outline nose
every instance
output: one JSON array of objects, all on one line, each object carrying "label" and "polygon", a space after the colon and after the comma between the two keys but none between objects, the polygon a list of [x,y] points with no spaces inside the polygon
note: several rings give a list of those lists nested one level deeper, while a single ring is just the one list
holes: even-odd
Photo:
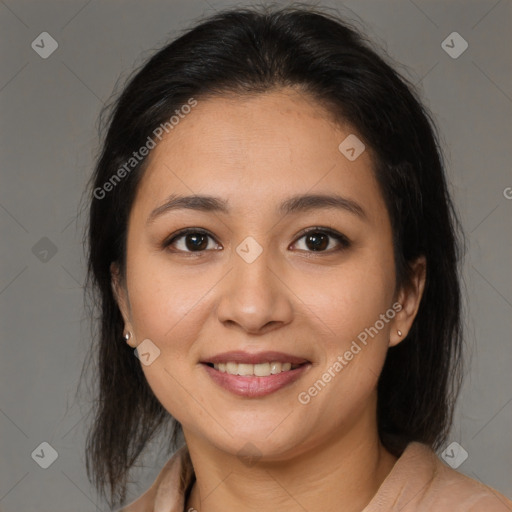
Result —
[{"label": "nose", "polygon": [[233,254],[233,267],[221,284],[219,291],[221,293],[217,309],[218,320],[230,328],[237,327],[247,333],[260,334],[279,328],[291,322],[293,315],[293,293],[283,279],[283,273],[267,251],[264,250],[256,260],[249,263],[237,254]]}]

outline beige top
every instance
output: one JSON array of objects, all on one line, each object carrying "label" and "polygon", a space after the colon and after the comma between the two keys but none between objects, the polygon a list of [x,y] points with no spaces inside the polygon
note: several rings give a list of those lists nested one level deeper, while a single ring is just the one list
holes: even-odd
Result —
[{"label": "beige top", "polygon": [[[410,512],[414,511],[429,512],[512,512],[512,501],[494,489],[456,471],[442,461],[429,446],[416,442],[410,442],[372,499],[362,512]],[[186,495],[195,479],[194,472],[187,447],[184,445],[169,459],[153,484],[144,494],[118,512],[185,512]]]}]

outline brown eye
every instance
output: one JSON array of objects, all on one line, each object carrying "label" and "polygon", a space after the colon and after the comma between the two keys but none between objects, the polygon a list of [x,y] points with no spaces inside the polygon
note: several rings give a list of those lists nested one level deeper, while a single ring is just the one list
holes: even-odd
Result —
[{"label": "brown eye", "polygon": [[164,247],[168,247],[173,246],[177,251],[186,252],[203,252],[209,248],[209,239],[213,240],[213,237],[205,231],[197,229],[186,229],[173,236],[170,240],[163,243]]},{"label": "brown eye", "polygon": [[[305,249],[300,249],[310,252],[330,252],[347,248],[350,246],[349,240],[343,235],[334,231],[320,228],[314,228],[302,235],[299,240],[304,239],[305,243]],[[338,242],[338,247],[331,248],[327,250],[331,244],[332,238]]]},{"label": "brown eye", "polygon": [[315,232],[309,234],[305,236],[305,242],[307,247],[312,250],[317,251],[325,250],[329,244],[329,236],[324,233],[319,232]]}]

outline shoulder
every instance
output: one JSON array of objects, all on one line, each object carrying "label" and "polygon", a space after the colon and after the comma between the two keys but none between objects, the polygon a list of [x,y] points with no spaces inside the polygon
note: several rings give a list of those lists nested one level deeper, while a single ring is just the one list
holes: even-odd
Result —
[{"label": "shoulder", "polygon": [[174,453],[166,463],[149,489],[148,489],[138,498],[116,512],[146,512],[156,510],[161,511],[172,512],[177,511],[181,512],[184,506],[184,494],[193,477],[193,471],[187,447],[184,445]]},{"label": "shoulder", "polygon": [[414,442],[409,444],[404,452],[395,465],[365,512],[374,512],[388,510],[400,510],[404,512],[414,511],[461,512],[512,512],[512,501],[496,490],[455,470],[442,461],[430,447],[420,443]]},{"label": "shoulder", "polygon": [[435,458],[436,470],[430,492],[434,497],[437,493],[436,502],[440,505],[451,508],[451,510],[458,510],[472,512],[482,511],[489,512],[512,512],[512,501],[495,489],[479,481],[461,473],[444,463],[434,454]]}]

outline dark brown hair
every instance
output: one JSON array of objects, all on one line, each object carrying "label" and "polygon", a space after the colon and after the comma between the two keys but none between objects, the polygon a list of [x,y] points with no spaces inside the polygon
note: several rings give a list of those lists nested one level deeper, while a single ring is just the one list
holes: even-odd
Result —
[{"label": "dark brown hair", "polygon": [[225,10],[205,20],[156,52],[129,80],[117,99],[103,113],[105,136],[90,185],[88,229],[85,240],[88,251],[88,298],[97,327],[87,363],[94,362],[95,397],[93,415],[86,448],[87,474],[100,493],[114,506],[126,500],[127,474],[150,440],[165,428],[169,428],[168,454],[173,450],[181,427],[156,399],[131,348],[122,340],[123,320],[111,288],[110,263],[118,262],[124,276],[127,221],[144,167],[145,158],[103,196],[93,193],[103,186],[159,126],[192,97],[197,100],[218,95],[255,94],[283,86],[299,87],[311,101],[324,106],[330,114],[354,127],[376,156],[375,172],[392,224],[398,286],[408,282],[410,263],[423,254],[427,261],[426,285],[417,316],[406,339],[389,349],[378,387],[378,427],[383,444],[398,456],[409,441],[416,440],[437,448],[445,441],[452,419],[454,403],[461,384],[461,298],[459,280],[460,227],[448,191],[435,125],[412,85],[377,53],[361,32],[342,19],[309,6],[297,5],[276,9],[268,6]]}]

